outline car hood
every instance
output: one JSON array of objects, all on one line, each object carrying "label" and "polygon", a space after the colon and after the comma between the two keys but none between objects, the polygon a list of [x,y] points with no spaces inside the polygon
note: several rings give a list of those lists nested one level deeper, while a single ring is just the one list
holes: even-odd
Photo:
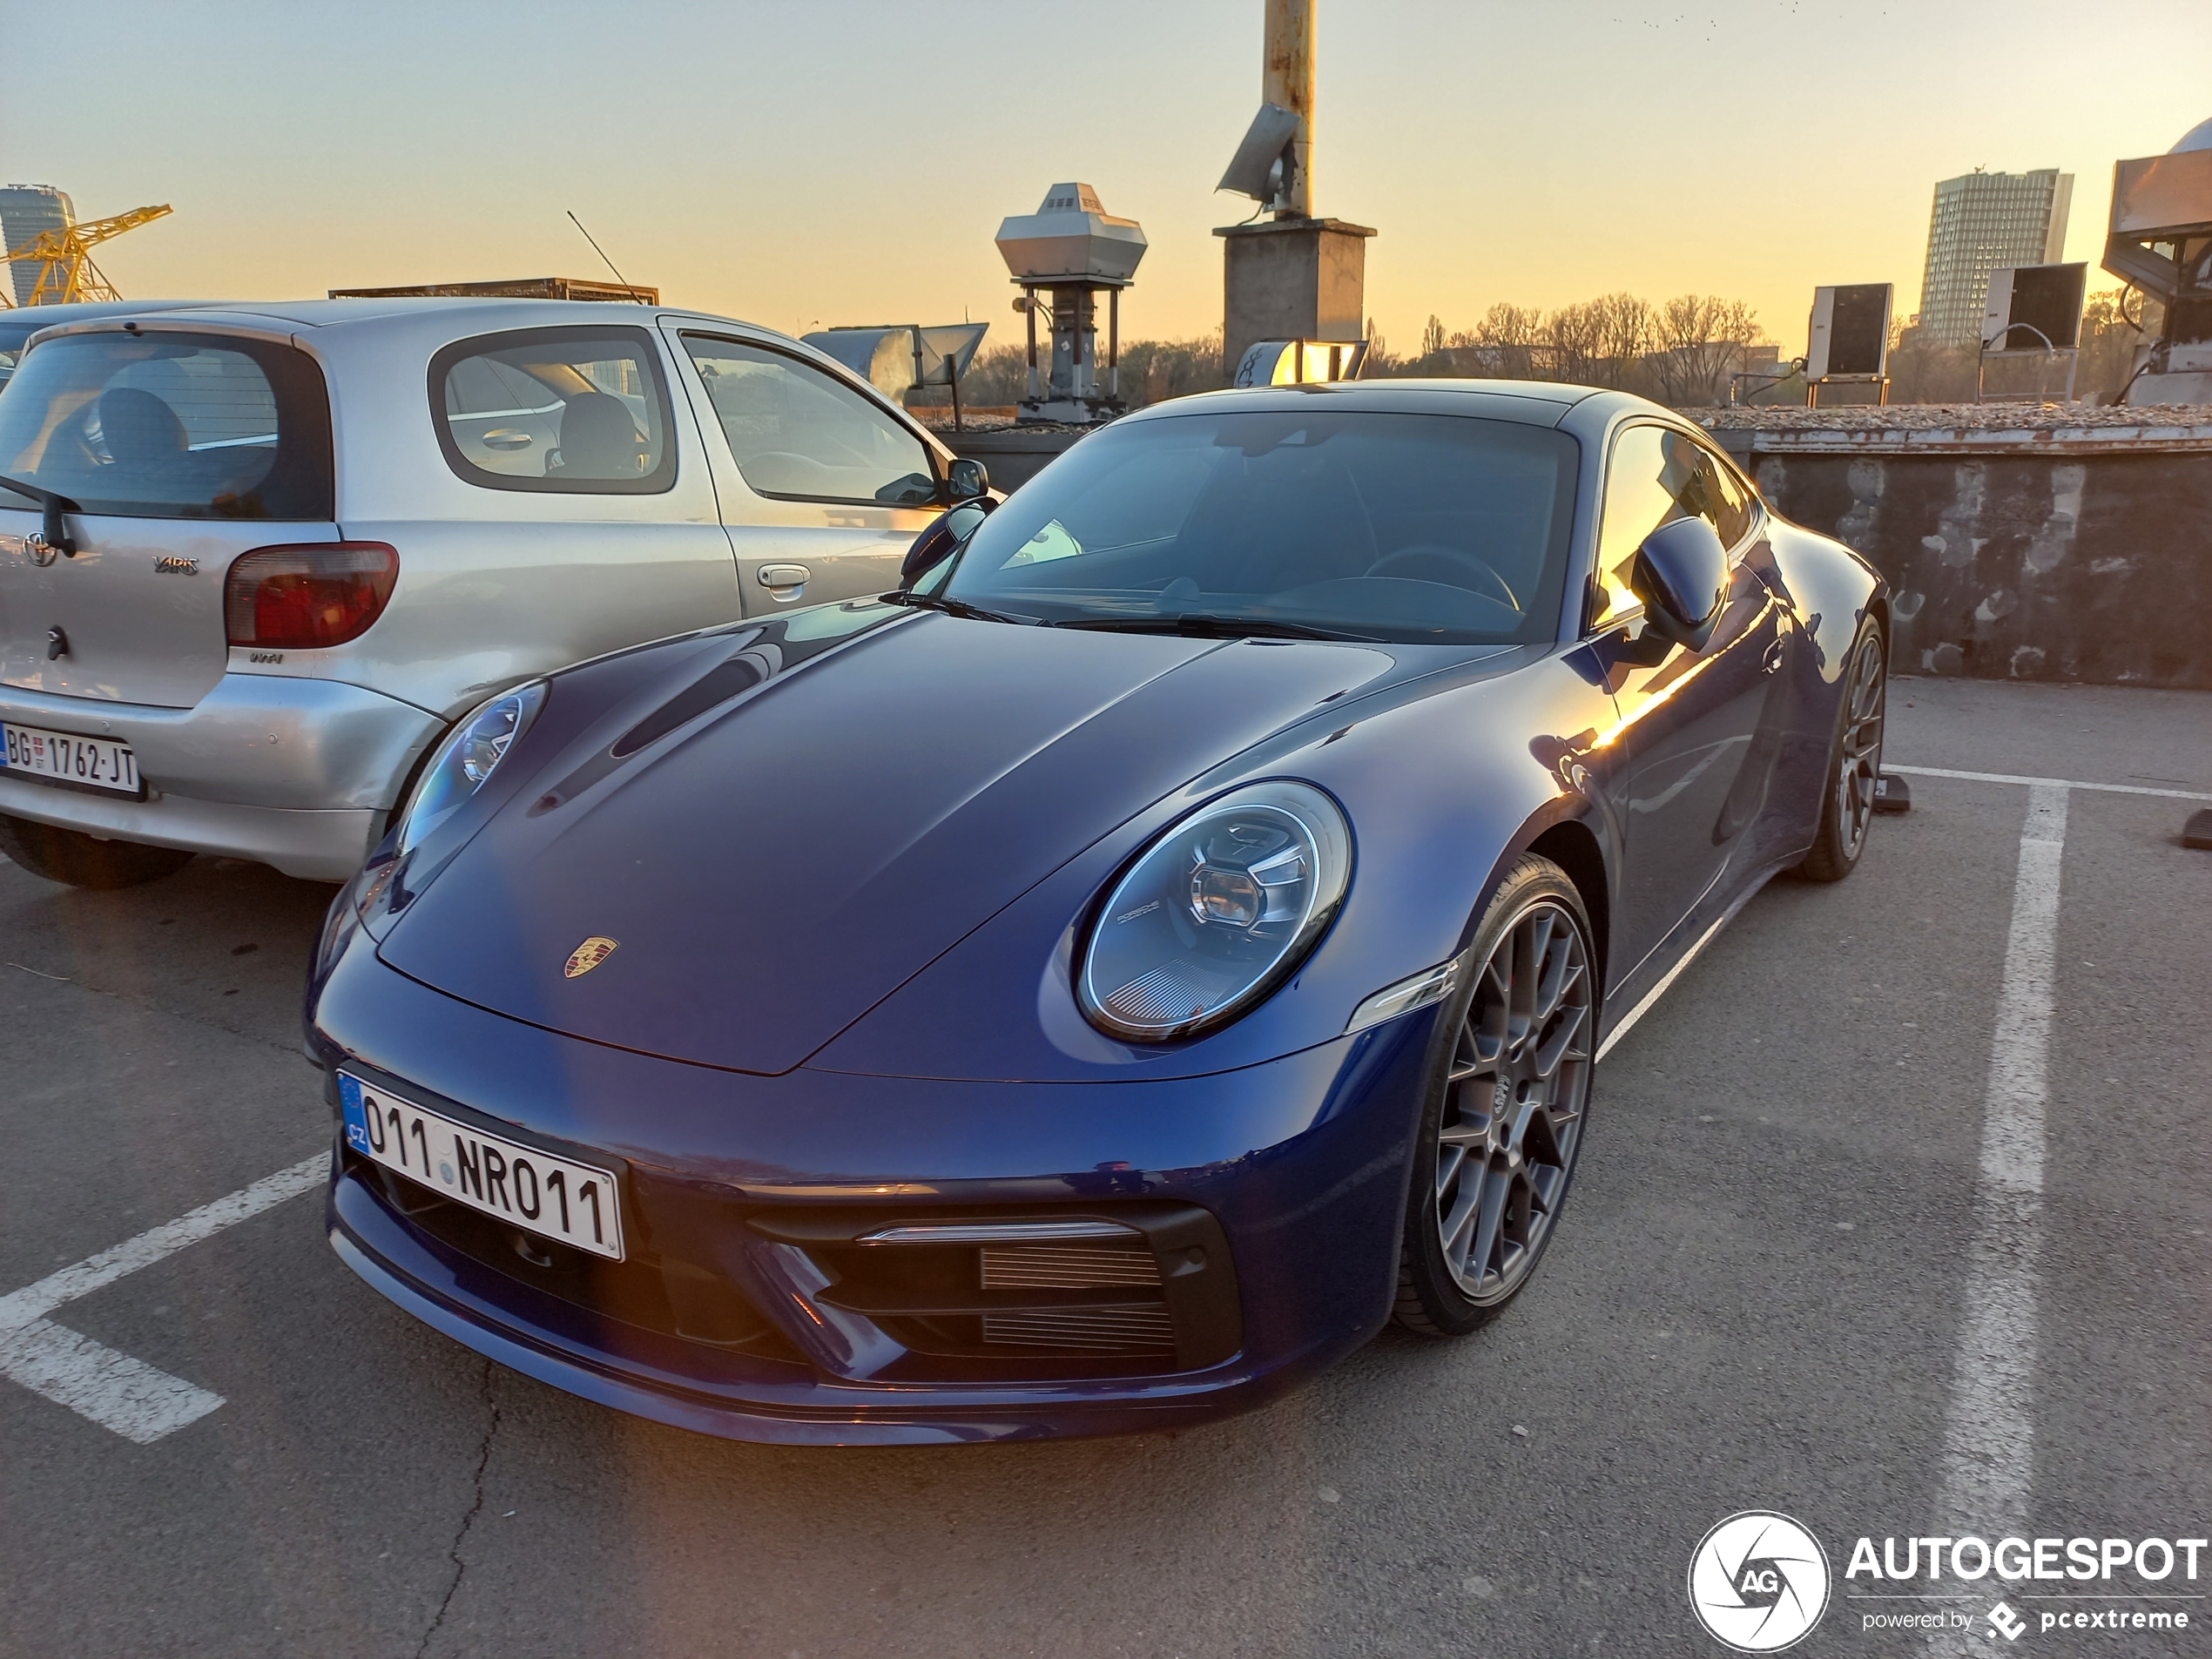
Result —
[{"label": "car hood", "polygon": [[[1219,641],[1041,629],[889,610],[890,619],[792,667],[771,641],[743,653],[767,671],[732,696],[680,725],[651,711],[698,707],[701,653],[672,651],[671,676],[550,754],[402,913],[381,948],[388,965],[451,995],[554,1030],[668,1057],[769,1075],[793,1068],[918,971],[1065,861],[1194,777],[1345,693],[1391,677],[1399,664],[1389,649],[1305,642]],[[615,941],[585,972],[570,971],[590,940]],[[675,727],[619,759],[642,724]]]}]

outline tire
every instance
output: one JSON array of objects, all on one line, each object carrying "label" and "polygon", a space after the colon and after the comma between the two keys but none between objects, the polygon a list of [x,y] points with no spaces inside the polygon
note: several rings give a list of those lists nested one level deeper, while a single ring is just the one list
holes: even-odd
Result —
[{"label": "tire", "polygon": [[1408,1329],[1437,1338],[1464,1335],[1495,1318],[1527,1283],[1556,1229],[1582,1142],[1592,1077],[1600,995],[1590,926],[1579,892],[1559,865],[1529,855],[1510,869],[1486,906],[1467,957],[1475,967],[1447,1004],[1420,1127],[1406,1219],[1394,1318]]},{"label": "tire", "polygon": [[1824,774],[1819,826],[1812,846],[1792,873],[1803,880],[1823,882],[1838,881],[1852,872],[1865,850],[1879,773],[1886,707],[1885,641],[1880,623],[1870,617],[1862,625],[1842,677],[1835,732]]},{"label": "tire", "polygon": [[172,874],[194,857],[191,852],[120,840],[102,840],[86,833],[12,817],[0,816],[0,854],[32,873],[55,882],[94,890],[114,890],[141,885]]}]

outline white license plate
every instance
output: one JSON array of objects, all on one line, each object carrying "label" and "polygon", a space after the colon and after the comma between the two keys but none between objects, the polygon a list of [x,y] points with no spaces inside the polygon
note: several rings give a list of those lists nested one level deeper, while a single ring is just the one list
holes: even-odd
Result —
[{"label": "white license plate", "polygon": [[143,792],[134,753],[125,744],[0,722],[0,768],[17,773],[136,796]]},{"label": "white license plate", "polygon": [[542,1238],[552,1239],[611,1260],[624,1260],[617,1183],[610,1172],[483,1133],[340,1073],[339,1082],[347,1143],[354,1151],[453,1200]]}]

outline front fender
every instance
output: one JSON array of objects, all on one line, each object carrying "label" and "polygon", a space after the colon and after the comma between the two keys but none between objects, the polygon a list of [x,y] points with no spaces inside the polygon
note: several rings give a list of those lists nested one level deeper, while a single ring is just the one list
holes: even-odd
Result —
[{"label": "front fender", "polygon": [[[1208,773],[1103,838],[938,957],[814,1055],[809,1068],[873,1075],[990,1081],[1115,1081],[1210,1075],[1259,1064],[1337,1038],[1366,996],[1459,952],[1498,872],[1547,830],[1571,820],[1588,825],[1594,840],[1608,837],[1607,820],[1589,793],[1606,759],[1594,752],[1615,711],[1598,676],[1576,671],[1572,652],[1472,664],[1335,705]],[[1339,917],[1300,971],[1266,1002],[1229,1027],[1191,1042],[1156,1045],[1122,1044],[1093,1029],[1077,1011],[1070,984],[1081,925],[1098,892],[1151,840],[1197,805],[1241,784],[1277,777],[1303,779],[1327,791],[1345,806],[1355,841],[1353,878]]]}]

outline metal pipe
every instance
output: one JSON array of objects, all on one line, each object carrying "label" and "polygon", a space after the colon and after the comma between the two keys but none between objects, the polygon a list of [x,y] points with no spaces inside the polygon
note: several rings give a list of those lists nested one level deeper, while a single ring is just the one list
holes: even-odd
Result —
[{"label": "metal pipe", "polygon": [[1118,399],[1118,300],[1119,288],[1109,290],[1108,396]]},{"label": "metal pipe", "polygon": [[1024,287],[1028,356],[1028,401],[1033,404],[1041,400],[1038,362],[1035,290],[1031,287]]},{"label": "metal pipe", "polygon": [[1316,108],[1316,0],[1266,0],[1262,99],[1297,113],[1300,124],[1291,144],[1292,165],[1278,219],[1311,217],[1313,133]]}]

